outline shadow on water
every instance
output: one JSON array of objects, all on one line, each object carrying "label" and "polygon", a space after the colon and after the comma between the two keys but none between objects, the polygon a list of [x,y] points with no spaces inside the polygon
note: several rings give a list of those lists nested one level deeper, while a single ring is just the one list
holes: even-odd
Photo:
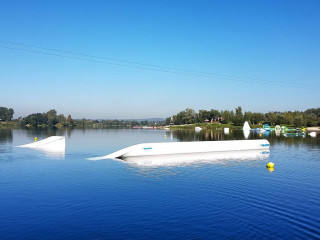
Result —
[{"label": "shadow on water", "polygon": [[0,129],[0,143],[12,143],[13,138],[12,129]]},{"label": "shadow on water", "polygon": [[8,151],[11,147],[9,146],[13,141],[13,136],[12,129],[0,129],[0,153],[4,153]]},{"label": "shadow on water", "polygon": [[32,129],[28,129],[27,134],[28,137],[35,137],[35,136],[39,138],[44,138],[52,136],[61,136],[65,135],[66,129],[50,128],[30,128]]}]

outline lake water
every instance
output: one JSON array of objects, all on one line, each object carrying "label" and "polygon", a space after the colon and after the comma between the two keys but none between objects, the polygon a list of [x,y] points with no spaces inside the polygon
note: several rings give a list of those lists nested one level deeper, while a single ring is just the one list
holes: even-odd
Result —
[{"label": "lake water", "polygon": [[[265,135],[250,133],[249,139],[267,138],[271,143],[270,153],[262,157],[248,158],[229,157],[230,159],[202,161],[195,160],[188,163],[163,165],[141,165],[120,160],[110,160],[91,161],[86,158],[105,155],[133,144],[148,142],[221,140],[244,139],[243,131],[234,131],[227,135],[222,132],[207,132],[181,131],[167,132],[163,130],[111,129],[91,129],[87,130],[0,130],[0,239],[320,239],[320,137],[291,137],[277,136],[273,133]],[[53,135],[66,135],[66,155],[51,154],[31,149],[15,148],[15,146],[32,142],[36,136],[40,140]],[[266,164],[270,161],[275,162],[274,172],[267,171]]]}]

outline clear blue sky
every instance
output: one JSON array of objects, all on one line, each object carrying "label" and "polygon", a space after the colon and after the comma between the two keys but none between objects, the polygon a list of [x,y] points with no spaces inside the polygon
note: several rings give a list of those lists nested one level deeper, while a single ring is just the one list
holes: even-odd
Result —
[{"label": "clear blue sky", "polygon": [[[180,74],[108,64],[121,62],[91,58],[0,42],[0,106],[15,108],[15,118],[37,112],[45,112],[53,108],[66,115],[70,113],[73,118],[128,118],[167,117],[188,107],[196,110],[203,109],[233,109],[238,106],[242,106],[243,110],[264,112],[276,110],[304,110],[311,107],[320,107],[320,1],[255,1],[175,1],[171,0],[121,1],[23,1],[1,0],[0,5],[0,41],[5,41],[128,61],[210,73],[210,77],[204,77],[197,73],[190,75]],[[77,59],[17,50],[17,49],[43,52],[87,59],[86,61]],[[214,78],[215,74],[233,76],[234,81],[229,81],[230,77]],[[258,83],[254,79],[260,79]]]}]

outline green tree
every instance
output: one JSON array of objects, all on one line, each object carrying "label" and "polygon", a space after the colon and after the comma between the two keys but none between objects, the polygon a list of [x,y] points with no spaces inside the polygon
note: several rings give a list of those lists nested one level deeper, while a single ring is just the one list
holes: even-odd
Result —
[{"label": "green tree", "polygon": [[0,120],[5,121],[11,121],[14,113],[14,110],[12,108],[0,107]]},{"label": "green tree", "polygon": [[47,124],[50,126],[54,126],[59,122],[58,119],[56,110],[52,109],[53,110],[48,111],[46,114],[48,120]]},{"label": "green tree", "polygon": [[317,126],[318,122],[318,120],[317,116],[313,113],[307,113],[304,115],[305,121],[306,119],[306,124],[308,127]]},{"label": "green tree", "polygon": [[274,112],[270,112],[265,115],[266,117],[266,121],[270,123],[271,125],[275,125],[275,124],[277,120],[277,116]]},{"label": "green tree", "polygon": [[242,113],[242,109],[240,106],[236,108],[235,111],[236,111],[235,113],[235,117],[234,124],[238,126],[240,126],[244,124],[244,117]]},{"label": "green tree", "polygon": [[295,116],[295,117],[293,122],[295,127],[301,127],[305,125],[305,121],[304,120],[303,115],[299,115]]},{"label": "green tree", "polygon": [[307,109],[305,112],[305,113],[310,114],[312,113],[316,115],[315,116],[319,118],[320,116],[320,108],[313,108],[311,109]]},{"label": "green tree", "polygon": [[210,113],[210,118],[216,118],[221,117],[221,113],[217,110],[213,109],[211,109],[209,113]]},{"label": "green tree", "polygon": [[25,117],[21,123],[23,126],[28,125],[32,125],[30,126],[37,127],[39,125],[43,125],[47,124],[47,118],[46,114],[38,113],[34,113],[36,114],[27,115],[29,116]]},{"label": "green tree", "polygon": [[193,109],[186,108],[188,109],[185,110],[184,121],[186,124],[190,124],[195,123],[196,117],[197,115]]},{"label": "green tree", "polygon": [[169,125],[171,121],[171,117],[167,117],[165,121],[165,125]]},{"label": "green tree", "polygon": [[199,112],[197,116],[197,122],[201,123],[205,122],[206,119],[210,120],[211,119],[210,112],[206,110],[199,110]]},{"label": "green tree", "polygon": [[223,119],[222,123],[226,123],[233,122],[234,120],[234,113],[233,111],[225,110],[223,111],[221,111],[220,114],[221,115]]},{"label": "green tree", "polygon": [[67,125],[69,126],[73,126],[74,124],[74,122],[70,114],[69,114],[67,118]]},{"label": "green tree", "polygon": [[283,114],[285,122],[285,124],[293,125],[294,119],[294,115],[293,113],[289,111],[290,112],[284,112]]},{"label": "green tree", "polygon": [[66,117],[62,114],[61,114],[57,116],[58,122],[59,123],[64,126],[65,124],[66,126]]},{"label": "green tree", "polygon": [[253,113],[249,111],[250,112],[245,112],[244,116],[244,120],[250,122],[248,123],[254,124],[253,117]]},{"label": "green tree", "polygon": [[253,113],[252,119],[252,123],[255,124],[263,123],[264,122],[266,117],[265,118],[265,114],[261,113]]}]

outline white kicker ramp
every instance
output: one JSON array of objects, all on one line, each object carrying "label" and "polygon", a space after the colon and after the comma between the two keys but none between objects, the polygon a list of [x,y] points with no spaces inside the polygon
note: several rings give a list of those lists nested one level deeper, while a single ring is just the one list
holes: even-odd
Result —
[{"label": "white kicker ramp", "polygon": [[244,150],[240,151],[217,152],[201,153],[178,154],[166,155],[145,156],[133,157],[128,157],[123,160],[132,165],[140,167],[153,167],[184,166],[196,164],[214,164],[233,165],[241,162],[250,161],[267,160],[270,154],[270,150]]},{"label": "white kicker ramp", "polygon": [[250,128],[248,121],[245,121],[244,125],[243,126],[243,130],[251,130],[251,126]]},{"label": "white kicker ramp", "polygon": [[23,145],[17,146],[18,147],[26,148],[30,148],[42,150],[49,153],[64,153],[66,145],[64,136],[52,136],[45,139],[31,143]]},{"label": "white kicker ramp", "polygon": [[243,140],[221,141],[208,141],[186,142],[175,142],[153,143],[145,143],[131,146],[115,152],[105,156],[99,157],[89,158],[89,160],[96,160],[118,158],[125,159],[129,157],[155,156],[162,155],[185,154],[195,154],[200,153],[221,152],[231,151],[254,150],[264,150],[269,149],[270,145],[268,141],[264,139],[265,140]]}]

